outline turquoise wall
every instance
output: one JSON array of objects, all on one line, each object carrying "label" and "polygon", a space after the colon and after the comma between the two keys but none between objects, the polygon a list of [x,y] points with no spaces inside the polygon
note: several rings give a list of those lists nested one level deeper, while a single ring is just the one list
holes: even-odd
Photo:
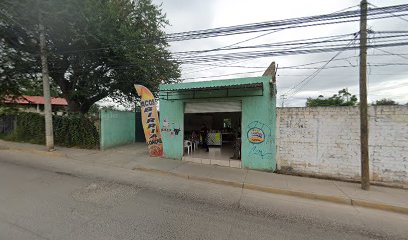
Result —
[{"label": "turquoise wall", "polygon": [[116,146],[132,143],[135,141],[135,112],[110,111],[104,111],[106,110],[100,112],[100,149],[102,150]]},{"label": "turquoise wall", "polygon": [[[196,102],[211,101],[215,102],[232,101],[242,101],[242,151],[241,155],[242,165],[245,168],[272,171],[276,169],[276,145],[275,140],[276,136],[275,131],[276,127],[276,102],[275,89],[271,89],[270,81],[272,77],[256,77],[252,78],[245,78],[211,81],[186,83],[176,84],[165,84],[160,86],[160,96],[161,128],[167,129],[164,126],[165,118],[169,123],[168,132],[162,131],[165,158],[182,159],[183,154],[184,112],[184,107],[186,102]],[[194,94],[195,99],[187,99],[192,97],[192,93],[183,93],[172,95],[168,98],[179,100],[168,100],[162,99],[167,97],[165,90],[185,90],[193,88],[220,87],[220,88],[239,84],[252,84],[255,83],[263,83],[263,91],[251,89],[239,89],[229,90],[229,97],[224,97],[227,90],[210,90]],[[251,142],[248,138],[248,133],[262,133],[264,141],[257,143]],[[170,130],[174,128],[180,128],[180,135],[174,135]]]},{"label": "turquoise wall", "polygon": [[183,101],[175,100],[171,101],[160,101],[160,123],[163,145],[163,149],[165,157],[173,159],[177,159],[181,160],[183,153],[183,147],[184,119],[184,105]]},{"label": "turquoise wall", "polygon": [[[275,141],[276,137],[276,102],[275,93],[272,97],[269,91],[271,91],[269,82],[270,78],[268,78],[264,83],[264,92],[263,96],[253,97],[246,97],[242,98],[242,144],[241,153],[242,165],[244,168],[264,170],[274,171],[276,167],[276,145]],[[251,143],[248,138],[248,132],[252,129],[260,129],[264,134],[264,141],[260,143]]]}]

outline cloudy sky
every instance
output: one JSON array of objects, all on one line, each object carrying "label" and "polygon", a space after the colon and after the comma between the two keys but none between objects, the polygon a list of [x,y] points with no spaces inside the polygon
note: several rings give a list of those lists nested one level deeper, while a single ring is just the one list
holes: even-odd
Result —
[{"label": "cloudy sky", "polygon": [[[287,91],[317,70],[315,69],[279,69],[286,67],[320,61],[326,61],[334,56],[336,52],[260,58],[242,62],[236,64],[254,68],[224,67],[216,68],[207,66],[189,65],[182,65],[182,78],[186,81],[195,81],[225,79],[237,77],[254,76],[261,76],[264,70],[258,67],[266,68],[274,60],[279,66],[277,79],[278,91],[278,105],[282,104],[280,96],[286,93],[285,106],[304,106],[307,97],[316,97],[321,94],[325,96],[331,96],[341,89],[348,88],[351,93],[358,95],[358,51],[353,50],[341,53],[337,58],[348,58],[341,61],[333,61],[327,67],[350,65],[346,68],[333,68],[325,69],[301,88],[295,88],[296,95]],[[359,0],[311,0],[307,1],[297,0],[274,1],[264,0],[152,0],[156,4],[162,4],[162,8],[171,24],[165,29],[167,33],[171,33],[212,28],[316,15],[331,13],[351,7],[350,11],[358,9]],[[384,98],[390,98],[404,104],[408,102],[408,46],[383,48],[389,53],[397,53],[401,55],[373,56],[369,55],[383,55],[387,52],[376,49],[368,50],[368,91],[369,102]],[[298,28],[276,32],[239,45],[240,46],[270,43],[358,32],[359,28],[359,22],[337,24],[318,27]],[[225,46],[260,35],[261,33],[256,33],[170,43],[172,52],[212,49]],[[408,16],[406,20],[399,18],[391,18],[368,21],[368,27],[374,31],[388,31],[393,30],[408,31]],[[406,4],[407,0],[370,0],[372,4],[379,7],[402,4]],[[260,71],[255,73],[240,74],[223,77],[210,77],[219,75],[241,73],[249,71]],[[386,63],[397,63],[402,65],[392,66],[371,66]],[[323,66],[324,62],[312,66],[317,68]]]}]

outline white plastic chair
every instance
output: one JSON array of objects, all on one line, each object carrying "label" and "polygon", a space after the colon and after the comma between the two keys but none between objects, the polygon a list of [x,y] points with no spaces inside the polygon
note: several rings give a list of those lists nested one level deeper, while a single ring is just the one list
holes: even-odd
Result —
[{"label": "white plastic chair", "polygon": [[189,156],[190,152],[192,152],[192,145],[191,141],[185,140],[184,143],[184,148],[187,148],[187,152]]},{"label": "white plastic chair", "polygon": [[197,151],[196,150],[198,147],[199,141],[195,140],[193,140],[192,143],[192,147],[193,151]]}]

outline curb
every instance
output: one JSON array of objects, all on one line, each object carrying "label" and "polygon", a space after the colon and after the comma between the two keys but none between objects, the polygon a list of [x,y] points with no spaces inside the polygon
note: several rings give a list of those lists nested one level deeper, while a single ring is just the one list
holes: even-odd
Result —
[{"label": "curb", "polygon": [[131,169],[134,170],[147,172],[170,176],[173,176],[186,179],[216,184],[240,188],[262,192],[284,195],[314,200],[319,200],[334,203],[368,208],[393,212],[404,214],[408,214],[408,207],[404,207],[398,206],[377,202],[371,202],[364,200],[348,198],[336,196],[319,194],[307,192],[296,191],[285,189],[269,187],[224,180],[204,177],[200,177],[166,171],[141,167],[135,167]]},{"label": "curb", "polygon": [[382,203],[376,202],[369,202],[365,200],[353,199],[351,199],[351,205],[363,207],[370,208],[387,211],[405,214],[408,214],[408,208],[406,207],[396,206]]},{"label": "curb", "polygon": [[[408,214],[408,207],[397,206],[379,202],[372,202],[365,200],[357,199],[335,196],[318,194],[314,193],[297,191],[285,189],[261,186],[260,185],[250,184],[205,177],[191,176],[186,174],[176,173],[163,170],[140,167],[135,167],[130,170],[135,170],[169,176],[179,177],[180,178],[210,183],[256,191],[290,196],[314,200],[319,200],[334,203],[368,208],[406,214]],[[57,151],[49,152],[45,150],[31,149],[11,147],[12,146],[1,146],[0,150],[5,150],[18,151],[36,154],[51,157],[49,156],[60,157],[66,157],[66,155]]]},{"label": "curb", "polygon": [[[29,153],[46,156],[62,157],[66,157],[66,154],[60,151],[59,152],[57,146],[53,151],[49,151],[44,147],[43,149],[29,148],[30,147],[24,148],[8,143],[7,145],[7,143],[3,145],[0,145],[0,150],[4,150],[17,151]],[[7,142],[7,141],[2,140],[2,141]],[[43,145],[38,145],[41,146]]]},{"label": "curb", "polygon": [[342,204],[351,205],[352,201],[351,199],[342,197],[327,195],[318,194],[307,192],[296,191],[285,189],[266,187],[257,185],[249,184],[244,184],[244,188],[246,189],[265,192],[284,195],[299,197],[307,199],[326,201],[329,202]]},{"label": "curb", "polygon": [[13,151],[17,151],[29,153],[46,156],[62,157],[66,157],[66,155],[60,152],[57,151],[59,150],[53,151],[41,150],[33,149],[15,148],[11,148],[9,146],[7,150]]}]

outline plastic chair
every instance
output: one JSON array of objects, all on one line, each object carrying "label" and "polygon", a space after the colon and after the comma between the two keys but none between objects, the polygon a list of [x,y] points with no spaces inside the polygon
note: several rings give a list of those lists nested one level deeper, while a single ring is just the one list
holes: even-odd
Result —
[{"label": "plastic chair", "polygon": [[184,148],[187,148],[187,152],[189,156],[190,152],[192,152],[192,145],[191,141],[185,140],[184,143]]},{"label": "plastic chair", "polygon": [[192,150],[195,151],[196,151],[196,150],[198,147],[199,141],[197,140],[192,140]]}]

